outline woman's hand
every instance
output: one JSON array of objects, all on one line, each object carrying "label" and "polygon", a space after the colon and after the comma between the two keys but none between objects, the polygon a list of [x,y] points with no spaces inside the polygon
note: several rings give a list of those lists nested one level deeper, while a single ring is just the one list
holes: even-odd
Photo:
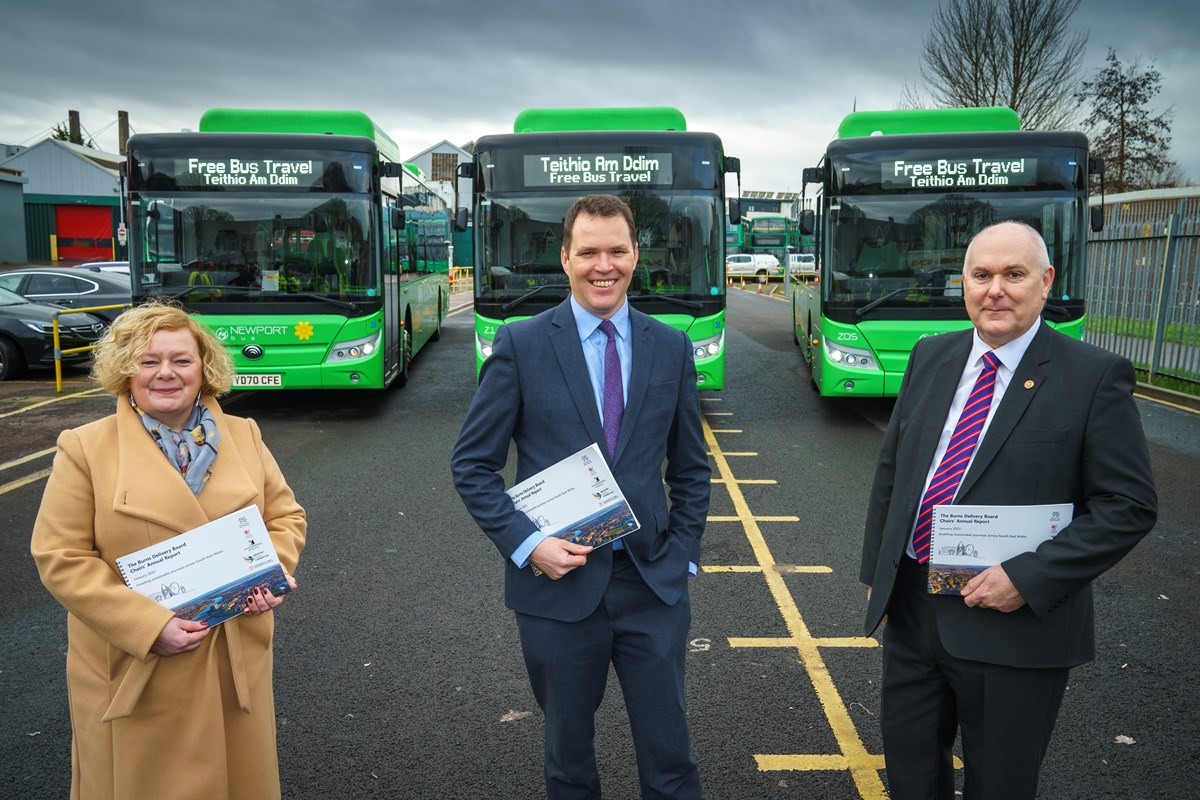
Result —
[{"label": "woman's hand", "polygon": [[[252,594],[248,596],[243,604],[244,614],[252,616],[259,615],[278,607],[284,600],[283,596],[277,597],[270,592],[255,588]],[[284,573],[290,589],[294,590],[298,588],[298,584],[291,574]]]},{"label": "woman's hand", "polygon": [[196,649],[209,632],[208,622],[197,622],[174,617],[164,627],[151,649],[152,652],[160,656],[171,656]]}]

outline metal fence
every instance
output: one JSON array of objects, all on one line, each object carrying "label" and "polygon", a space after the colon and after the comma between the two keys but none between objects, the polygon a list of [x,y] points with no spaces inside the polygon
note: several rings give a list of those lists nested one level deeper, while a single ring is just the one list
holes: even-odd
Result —
[{"label": "metal fence", "polygon": [[1104,198],[1105,228],[1090,239],[1087,296],[1088,318],[1085,340],[1128,357],[1137,368],[1147,371],[1150,384],[1168,378],[1200,385],[1200,186],[1128,193]]}]

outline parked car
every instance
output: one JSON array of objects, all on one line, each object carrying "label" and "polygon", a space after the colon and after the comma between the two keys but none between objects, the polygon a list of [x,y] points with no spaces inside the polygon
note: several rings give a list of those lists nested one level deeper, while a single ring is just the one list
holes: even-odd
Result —
[{"label": "parked car", "polygon": [[[0,380],[10,380],[20,375],[30,366],[54,367],[54,348],[52,322],[58,307],[32,301],[0,287]],[[106,332],[107,324],[98,317],[83,313],[60,316],[60,345],[64,350],[93,344]],[[62,356],[62,362],[67,364],[87,361],[91,355],[89,351]]]},{"label": "parked car", "polygon": [[727,276],[756,276],[761,278],[782,276],[782,268],[776,256],[765,254],[735,254],[726,257],[725,262]]},{"label": "parked car", "polygon": [[789,268],[789,274],[793,276],[804,277],[811,277],[817,275],[816,255],[812,254],[789,254],[788,258]]},{"label": "parked car", "polygon": [[[82,270],[78,268],[28,267],[0,272],[0,287],[16,293],[32,301],[76,308],[103,306],[130,303],[132,293],[128,276],[109,271],[98,270]],[[124,309],[112,309],[94,313],[110,322]]]},{"label": "parked car", "polygon": [[105,261],[103,262],[89,262],[72,265],[72,268],[80,270],[93,270],[123,274],[127,276],[130,272],[129,261]]}]

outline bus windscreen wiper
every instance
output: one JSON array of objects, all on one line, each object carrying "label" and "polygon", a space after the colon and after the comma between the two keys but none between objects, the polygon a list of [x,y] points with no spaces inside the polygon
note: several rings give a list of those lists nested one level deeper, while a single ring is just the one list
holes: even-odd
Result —
[{"label": "bus windscreen wiper", "polygon": [[528,299],[544,291],[551,289],[569,291],[569,284],[544,284],[535,287],[531,290],[520,296],[504,304],[500,309],[504,312],[508,312],[519,306]]},{"label": "bus windscreen wiper", "polygon": [[869,312],[880,305],[887,300],[895,296],[902,294],[906,294],[911,291],[914,287],[902,287],[890,291],[878,298],[855,310],[855,315],[857,319],[861,319],[866,316]]},{"label": "bus windscreen wiper", "polygon": [[890,298],[900,294],[905,294],[915,291],[925,293],[940,293],[944,296],[946,291],[946,287],[928,287],[930,286],[916,287],[910,286],[895,289],[855,310],[855,315],[857,319],[861,319],[874,309]]},{"label": "bus windscreen wiper", "polygon": [[247,287],[234,285],[214,285],[197,283],[169,296],[169,300],[178,300],[198,292],[205,292],[214,293],[219,291],[223,292],[228,291],[245,293],[249,291]]},{"label": "bus windscreen wiper", "polygon": [[338,307],[350,312],[355,317],[361,313],[359,306],[355,303],[334,298],[319,293],[309,292],[290,292],[280,296],[289,298],[300,297],[321,301]]},{"label": "bus windscreen wiper", "polygon": [[645,292],[635,295],[629,295],[630,299],[635,300],[651,299],[660,300],[682,306],[686,308],[699,310],[704,308],[703,304],[699,302],[669,295],[650,292]]}]

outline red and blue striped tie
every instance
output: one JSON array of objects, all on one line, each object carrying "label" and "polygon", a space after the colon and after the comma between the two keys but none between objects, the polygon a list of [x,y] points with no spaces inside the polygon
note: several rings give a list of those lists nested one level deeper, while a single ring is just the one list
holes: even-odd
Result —
[{"label": "red and blue striped tie", "polygon": [[913,533],[913,550],[918,562],[924,564],[929,560],[930,537],[934,505],[951,504],[967,468],[989,412],[993,397],[999,359],[990,351],[983,354],[985,365],[975,384],[957,423],[945,452],[923,496]]},{"label": "red and blue striped tie", "polygon": [[614,458],[623,414],[624,400],[623,385],[620,358],[616,345],[616,328],[610,320],[606,319],[600,323],[599,327],[607,337],[604,358],[603,404],[603,425],[607,448],[610,458]]}]

